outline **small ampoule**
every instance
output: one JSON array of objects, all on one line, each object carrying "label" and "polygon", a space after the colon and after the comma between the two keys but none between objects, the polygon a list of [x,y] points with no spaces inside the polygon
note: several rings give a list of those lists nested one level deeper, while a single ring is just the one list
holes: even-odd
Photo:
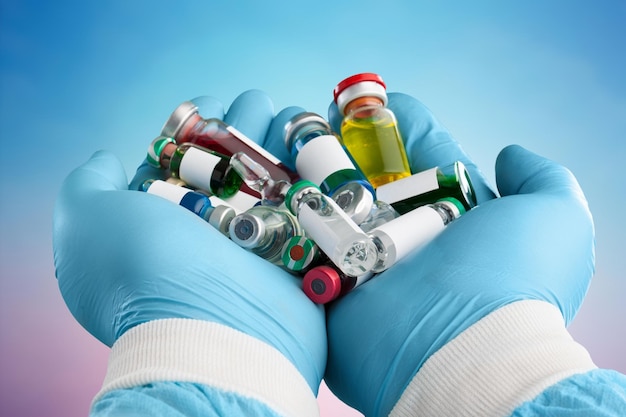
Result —
[{"label": "small ampoule", "polygon": [[228,235],[228,228],[231,221],[236,215],[235,210],[224,203],[215,205],[208,196],[204,194],[167,181],[154,179],[148,179],[142,183],[141,190],[151,194],[159,196],[175,203],[185,208],[194,213],[206,221],[225,235]]},{"label": "small ampoule", "polygon": [[477,205],[476,197],[469,172],[460,160],[450,165],[442,167],[435,167],[378,187],[377,192],[378,198],[390,204],[402,215],[420,206],[432,203],[444,197],[454,197],[463,204],[466,211]]},{"label": "small ampoule", "polygon": [[379,75],[371,73],[363,73],[354,75],[343,80],[334,88],[334,99],[343,118],[340,131],[343,144],[370,183],[376,188],[382,185],[411,175],[410,167],[394,113],[387,106],[386,85]]},{"label": "small ampoule", "polygon": [[302,274],[312,267],[321,263],[328,259],[325,255],[314,241],[303,234],[304,235],[296,235],[288,240],[283,247],[282,252],[282,261],[283,265],[286,269],[296,273]]},{"label": "small ampoule", "polygon": [[325,304],[334,300],[344,295],[348,292],[366,282],[374,275],[372,271],[368,273],[357,277],[348,275],[332,265],[319,265],[312,268],[304,274],[302,285],[303,290],[308,297],[314,302],[318,304]]},{"label": "small ampoule", "polygon": [[271,177],[269,172],[265,167],[253,160],[250,156],[243,152],[238,152],[233,154],[230,160],[230,164],[243,180],[246,185],[251,189],[259,193],[261,197],[260,201],[262,205],[279,206],[284,202],[286,193],[292,184],[285,180],[280,180],[276,181]]},{"label": "small ampoule", "polygon": [[409,253],[419,249],[436,237],[450,222],[459,217],[465,212],[464,206],[454,198],[447,198],[428,205],[424,205],[379,226],[373,229],[369,233],[378,249],[379,258],[371,271],[379,273],[389,268]]},{"label": "small ampoule", "polygon": [[237,244],[274,264],[282,266],[282,254],[284,244],[292,237],[302,234],[302,230],[295,216],[285,210],[269,206],[258,205],[234,217],[229,226],[229,237]]},{"label": "small ampoule", "polygon": [[[283,180],[294,182],[299,179],[298,173],[292,171],[277,158],[261,146],[233,127],[217,118],[204,118],[199,113],[198,105],[205,97],[201,96],[192,100],[181,103],[170,116],[162,128],[162,135],[174,138],[177,143],[192,143],[215,151],[227,156],[231,156],[238,152],[244,152],[267,169],[272,177],[277,180]],[[261,197],[253,191],[244,186],[241,191],[250,192],[257,197]]]},{"label": "small ampoule", "polygon": [[320,115],[310,112],[305,112],[295,115],[284,127],[284,141],[295,160],[296,169],[301,178],[308,180],[318,185],[323,193],[333,198],[344,211],[358,224],[366,218],[372,207],[375,193],[373,188],[361,171],[357,168],[338,138],[332,130],[330,124]]},{"label": "small ampoule", "polygon": [[318,186],[309,181],[301,180],[293,185],[286,194],[285,204],[297,217],[298,221],[308,237],[312,239],[333,263],[347,275],[359,276],[369,272],[377,261],[377,248],[371,239],[337,204],[333,199],[322,193]]},{"label": "small ampoule", "polygon": [[244,181],[231,166],[229,162],[230,158],[208,149],[189,143],[178,145],[173,138],[160,136],[153,140],[148,149],[148,155],[147,159],[150,164],[156,167],[169,170],[171,175],[182,180],[191,187],[208,191],[219,197],[227,198],[237,193]]}]

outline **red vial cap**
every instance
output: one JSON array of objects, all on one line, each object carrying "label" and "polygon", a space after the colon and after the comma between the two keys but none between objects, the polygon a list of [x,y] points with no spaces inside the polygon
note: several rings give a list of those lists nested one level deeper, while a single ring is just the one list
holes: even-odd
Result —
[{"label": "red vial cap", "polygon": [[306,273],[303,278],[303,289],[306,295],[314,302],[318,304],[325,304],[335,299],[340,295],[341,285],[341,281],[338,272],[331,267],[325,265],[321,265],[313,268]]},{"label": "red vial cap", "polygon": [[334,99],[336,103],[339,95],[347,88],[351,86],[360,82],[375,82],[383,86],[383,88],[386,88],[386,85],[383,80],[382,77],[377,74],[373,73],[359,73],[361,74],[356,74],[349,77],[340,82],[335,88],[333,92]]}]

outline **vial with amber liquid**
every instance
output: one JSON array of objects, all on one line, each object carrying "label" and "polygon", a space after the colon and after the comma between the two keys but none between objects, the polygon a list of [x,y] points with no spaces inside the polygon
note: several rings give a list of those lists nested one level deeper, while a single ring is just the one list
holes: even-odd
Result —
[{"label": "vial with amber liquid", "polygon": [[340,82],[334,89],[334,99],[343,118],[341,125],[340,132],[343,144],[367,179],[376,188],[382,185],[411,175],[410,167],[395,115],[386,105],[388,100],[384,81],[379,75],[372,73],[360,73],[347,78]]}]

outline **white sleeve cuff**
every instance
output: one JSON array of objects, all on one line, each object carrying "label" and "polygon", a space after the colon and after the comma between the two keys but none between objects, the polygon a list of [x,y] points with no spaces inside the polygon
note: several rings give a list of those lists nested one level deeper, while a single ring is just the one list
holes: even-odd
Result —
[{"label": "white sleeve cuff", "polygon": [[411,381],[390,413],[390,417],[429,416],[509,416],[519,405],[534,398],[550,386],[572,375],[589,371],[596,368],[587,351],[572,339],[566,329],[560,312],[555,306],[543,301],[528,300],[511,303],[493,312],[468,328],[430,357]]},{"label": "white sleeve cuff", "polygon": [[201,384],[262,402],[285,417],[319,417],[319,410],[316,398],[304,378],[293,364],[275,348],[259,340],[234,329],[217,323],[187,319],[165,319],[147,322],[132,328],[119,338],[112,347],[106,376],[102,388],[95,398],[94,403],[105,394],[114,390],[130,388],[160,381],[192,382]]}]

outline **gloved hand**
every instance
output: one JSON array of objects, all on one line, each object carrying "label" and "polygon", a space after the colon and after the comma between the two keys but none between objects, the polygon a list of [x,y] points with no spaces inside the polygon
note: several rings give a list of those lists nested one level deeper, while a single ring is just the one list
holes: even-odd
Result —
[{"label": "gloved hand", "polygon": [[[312,393],[316,394],[324,371],[326,356],[325,310],[310,302],[300,289],[298,278],[238,246],[195,214],[160,197],[135,190],[145,180],[163,173],[143,162],[129,188],[124,169],[118,159],[110,153],[101,151],[69,175],[62,187],[54,212],[54,258],[59,287],[69,309],[83,327],[102,342],[110,346],[132,329],[140,325],[162,319],[183,318],[218,324],[263,342],[284,355],[302,376]],[[287,118],[303,109],[288,108],[275,118],[272,101],[263,92],[251,90],[242,94],[234,101],[226,114],[218,101],[205,102],[201,112],[204,117],[219,117],[261,144],[268,138],[280,135]],[[223,347],[236,352],[244,348],[236,345]],[[147,137],[146,150],[151,139]],[[261,368],[272,364],[262,363]],[[255,375],[244,377],[253,380]]]},{"label": "gloved hand", "polygon": [[[520,300],[542,300],[556,307],[567,324],[573,319],[582,302],[594,271],[594,227],[585,199],[573,175],[564,167],[515,145],[503,149],[496,162],[496,177],[500,198],[496,198],[484,177],[451,136],[419,101],[406,95],[390,93],[388,106],[395,112],[413,172],[462,160],[470,171],[478,198],[479,205],[448,226],[433,242],[332,304],[327,309],[329,352],[326,380],[332,391],[346,403],[362,411],[367,416],[387,416],[412,380],[428,359],[481,319]],[[480,374],[493,355],[501,353],[486,350],[484,362],[465,364],[475,374]],[[443,367],[432,373],[455,385],[454,373],[440,363]],[[330,104],[329,117],[335,130],[339,132],[340,119],[335,104]],[[444,387],[460,395],[475,395],[475,387]],[[466,343],[463,348],[448,358],[473,357]],[[446,396],[445,402],[454,403],[460,397]],[[496,346],[499,340],[488,340],[486,346]]]}]

